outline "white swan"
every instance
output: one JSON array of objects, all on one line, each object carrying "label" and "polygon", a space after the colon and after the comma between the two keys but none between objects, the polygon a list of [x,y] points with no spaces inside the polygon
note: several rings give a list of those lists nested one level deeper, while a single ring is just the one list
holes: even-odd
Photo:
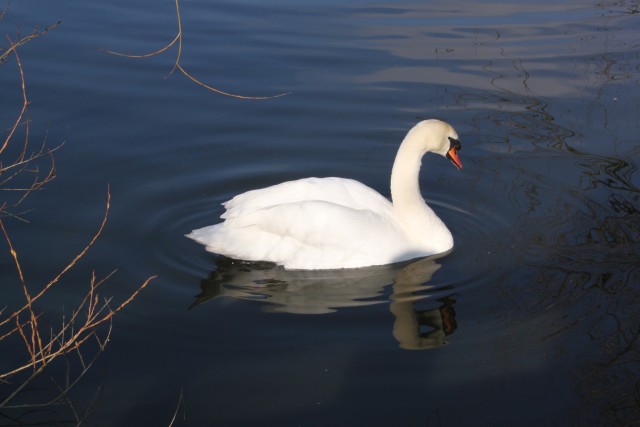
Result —
[{"label": "white swan", "polygon": [[453,247],[453,239],[449,230],[422,198],[419,186],[419,174],[422,156],[427,152],[433,152],[449,158],[459,170],[463,168],[456,152],[461,148],[457,133],[449,124],[438,120],[426,120],[419,123],[409,131],[399,148],[391,174],[391,189],[392,203],[374,190],[357,181],[343,178],[305,178],[243,193],[224,203],[226,211],[221,217],[225,222],[192,231],[188,237],[206,246],[207,251],[238,259],[252,261],[269,261],[282,265],[287,269],[337,269],[389,264],[448,251]]}]

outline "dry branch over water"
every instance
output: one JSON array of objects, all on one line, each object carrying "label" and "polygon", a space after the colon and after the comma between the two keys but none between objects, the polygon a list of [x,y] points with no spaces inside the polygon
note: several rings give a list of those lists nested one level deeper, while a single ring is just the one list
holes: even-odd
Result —
[{"label": "dry branch over water", "polygon": [[177,43],[177,54],[173,69],[171,70],[170,74],[177,69],[186,77],[193,82],[201,86],[210,91],[223,95],[239,99],[258,100],[272,99],[288,95],[292,92],[287,92],[269,96],[250,96],[231,93],[222,90],[207,84],[198,79],[188,72],[180,63],[182,53],[183,41],[182,25],[179,5],[179,1],[175,0],[175,4],[178,30],[177,34],[172,41],[163,47],[155,51],[143,54],[131,54],[103,49],[98,49],[107,53],[128,58],[135,58],[139,59],[148,58],[165,52]]},{"label": "dry branch over water", "polygon": [[[18,48],[55,28],[59,22],[41,31],[35,30],[30,35],[13,39],[7,35],[8,46],[0,49],[0,66],[15,61],[21,93],[22,104],[15,118],[4,131],[0,143],[0,241],[4,241],[10,261],[16,271],[15,280],[2,286],[17,286],[22,296],[20,302],[0,307],[0,353],[12,354],[11,363],[0,366],[0,417],[23,424],[23,414],[36,410],[64,404],[73,414],[77,425],[86,417],[76,407],[68,393],[88,371],[97,357],[105,348],[111,335],[113,317],[131,302],[156,276],[149,277],[120,303],[114,303],[111,298],[104,298],[97,292],[114,273],[99,278],[92,272],[84,293],[69,315],[63,315],[61,322],[46,321],[46,306],[54,313],[60,309],[47,301],[53,288],[62,285],[66,274],[84,257],[103,232],[110,208],[111,194],[107,187],[105,214],[97,230],[89,241],[66,266],[44,285],[28,283],[18,245],[11,236],[9,222],[16,219],[26,221],[24,212],[17,211],[28,196],[55,178],[54,149],[47,148],[46,139],[38,149],[32,151],[30,147],[30,123],[28,119],[28,100],[25,73]],[[23,394],[44,372],[50,372],[52,382],[50,393],[36,401],[24,398]],[[48,371],[54,363],[59,367],[61,361],[66,367],[63,374]],[[0,22],[8,11],[6,7],[0,14]],[[42,172],[40,169],[45,158],[48,163]]]},{"label": "dry branch over water", "polygon": [[[17,49],[28,42],[47,33],[58,26],[59,22],[41,31],[36,30],[31,34],[14,41],[10,36],[6,35],[9,44],[6,49],[0,49],[0,64],[4,64],[11,56],[15,59],[20,79],[22,105],[20,110],[12,124],[6,132],[6,136],[0,140],[0,194],[12,193],[19,195],[8,201],[9,197],[0,197],[0,218],[7,216],[22,218],[14,211],[25,199],[30,193],[41,188],[55,177],[55,167],[53,152],[60,147],[49,149],[43,143],[38,150],[29,152],[30,121],[26,118],[29,102],[27,96],[24,69]],[[19,147],[17,156],[10,160],[5,159],[9,156],[5,151],[10,145],[15,143],[16,133],[20,127],[24,127],[24,135]],[[50,158],[50,163],[43,176],[38,161],[42,157]],[[6,10],[0,15],[4,17]]]},{"label": "dry branch over water", "polygon": [[[83,368],[82,376],[92,363],[87,363],[82,352],[85,343],[93,338],[100,352],[104,350],[110,336],[113,316],[131,302],[150,282],[154,276],[148,278],[123,302],[114,308],[110,307],[111,298],[101,298],[97,291],[113,273],[99,279],[92,273],[86,294],[67,319],[63,319],[62,323],[56,328],[41,324],[40,317],[42,313],[35,308],[35,303],[45,297],[52,287],[60,283],[63,276],[72,269],[94,244],[103,231],[108,215],[110,204],[110,192],[108,191],[104,217],[97,231],[89,242],[54,278],[33,294],[25,279],[19,256],[6,229],[4,221],[0,218],[0,230],[7,244],[17,272],[24,296],[24,305],[15,309],[12,313],[0,318],[0,348],[4,341],[10,342],[9,338],[15,335],[19,336],[26,351],[26,356],[23,362],[0,373],[0,381],[14,386],[14,390],[1,398],[0,408],[9,407],[9,403],[34,379],[58,358],[71,354],[76,354]],[[22,373],[27,373],[16,382],[13,380]],[[103,332],[98,328],[103,325],[107,326]]]}]

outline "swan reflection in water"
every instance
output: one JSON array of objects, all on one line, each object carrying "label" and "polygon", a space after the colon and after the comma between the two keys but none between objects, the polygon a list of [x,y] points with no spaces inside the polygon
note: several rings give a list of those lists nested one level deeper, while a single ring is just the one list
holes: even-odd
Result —
[{"label": "swan reflection in water", "polygon": [[[269,312],[304,314],[326,314],[344,308],[390,303],[390,310],[394,317],[393,335],[401,348],[414,350],[434,348],[446,344],[448,338],[457,328],[454,308],[455,300],[453,295],[438,298],[438,307],[420,308],[417,303],[430,298],[429,292],[435,289],[427,284],[440,265],[436,263],[437,255],[413,262],[355,269],[333,270],[287,270],[271,263],[238,261],[219,256],[216,261],[217,269],[200,282],[202,291],[196,298],[190,309],[211,299],[223,296],[264,302],[263,310]],[[391,284],[391,292],[387,297],[383,290]],[[442,289],[438,289],[438,295],[443,295]]]}]

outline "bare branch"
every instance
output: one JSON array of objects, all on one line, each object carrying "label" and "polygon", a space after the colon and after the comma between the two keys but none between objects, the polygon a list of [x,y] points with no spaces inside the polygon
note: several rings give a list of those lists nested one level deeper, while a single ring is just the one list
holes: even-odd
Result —
[{"label": "bare branch", "polygon": [[155,51],[143,54],[131,54],[103,49],[98,49],[104,52],[118,56],[129,58],[138,59],[151,57],[157,55],[166,51],[178,42],[178,50],[175,62],[173,67],[169,74],[173,73],[177,69],[186,77],[193,82],[208,90],[222,95],[239,99],[254,100],[261,100],[272,99],[288,95],[292,92],[287,92],[269,96],[249,96],[231,93],[214,87],[204,83],[194,77],[184,69],[180,63],[182,52],[183,37],[180,11],[179,4],[179,0],[175,0],[175,4],[178,30],[177,34],[171,42],[163,47]]},{"label": "bare branch", "polygon": [[129,58],[137,59],[148,58],[159,54],[167,50],[173,46],[177,41],[181,39],[181,33],[178,33],[174,39],[168,44],[162,48],[156,51],[144,54],[131,54],[103,49],[98,47],[97,50],[113,55],[118,56]]},{"label": "bare branch", "polygon": [[[21,108],[0,142],[0,189],[6,196],[18,192],[17,201],[0,200],[0,231],[7,245],[22,291],[22,302],[15,307],[9,306],[0,307],[0,343],[23,348],[22,361],[15,366],[4,367],[0,374],[0,385],[11,389],[2,391],[0,409],[14,409],[28,411],[35,408],[62,404],[68,406],[78,425],[87,417],[79,412],[69,393],[93,365],[100,353],[104,351],[112,332],[113,316],[129,304],[156,276],[149,277],[115,308],[111,309],[111,298],[101,298],[97,291],[116,271],[110,273],[99,280],[92,271],[87,291],[69,317],[63,315],[61,324],[55,327],[43,326],[42,313],[35,310],[35,302],[47,295],[69,270],[75,267],[93,245],[104,230],[110,208],[111,194],[108,185],[104,216],[97,230],[89,241],[63,269],[37,292],[33,292],[29,285],[18,253],[4,219],[9,218],[25,221],[20,215],[26,212],[17,213],[7,211],[20,205],[32,192],[43,189],[46,184],[55,178],[56,170],[53,153],[61,146],[48,149],[46,138],[37,152],[29,152],[30,124],[27,114],[29,102],[27,95],[24,70],[18,48],[28,42],[45,34],[60,23],[57,23],[41,32],[35,30],[32,34],[14,41],[8,36],[9,47],[4,50],[0,49],[0,64],[10,57],[15,58],[19,74],[22,102]],[[38,403],[9,404],[20,394],[55,361],[61,358],[67,363],[66,374],[61,382],[52,379],[58,394],[52,399]],[[3,162],[3,155],[18,151],[13,161]],[[41,169],[39,159],[49,156],[49,167]],[[18,145],[8,149],[16,140],[22,131],[24,138]],[[0,22],[6,14],[7,6],[0,13]],[[182,40],[177,37],[167,48]]]},{"label": "bare branch", "polygon": [[184,403],[183,391],[181,387],[180,391],[177,405],[172,417],[172,418],[169,424],[169,427],[173,427],[174,423],[175,422],[180,408]]},{"label": "bare branch", "polygon": [[[62,22],[61,20],[51,25],[50,25],[41,31],[35,31],[31,34],[22,38],[18,40],[14,43],[11,43],[9,48],[4,52],[0,56],[0,63],[4,61],[9,55],[19,47],[27,43],[36,38],[43,36],[52,30],[58,27]],[[6,12],[8,6],[3,10],[1,19],[3,18]]]},{"label": "bare branch", "polygon": [[3,56],[0,56],[0,62],[10,51],[14,53],[18,67],[21,79],[21,86],[23,99],[23,103],[22,108],[14,124],[11,128],[8,135],[5,140],[2,146],[0,146],[0,155],[4,152],[20,123],[26,111],[28,105],[28,101],[26,93],[26,89],[24,73],[20,59],[16,49],[16,43],[15,45],[8,35],[7,38],[9,40],[10,46],[9,50],[4,53]]}]

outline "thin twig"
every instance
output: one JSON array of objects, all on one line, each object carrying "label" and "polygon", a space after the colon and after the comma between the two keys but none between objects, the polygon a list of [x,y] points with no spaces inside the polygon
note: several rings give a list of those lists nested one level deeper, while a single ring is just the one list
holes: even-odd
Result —
[{"label": "thin twig", "polygon": [[180,407],[184,405],[183,391],[182,387],[180,390],[178,402],[172,418],[169,424],[169,427],[173,427],[175,421],[177,417]]},{"label": "thin twig", "polygon": [[[46,27],[43,31],[39,32],[34,31],[33,33],[18,40],[10,45],[9,48],[0,55],[0,62],[4,61],[9,55],[19,47],[23,45],[36,38],[43,36],[61,24],[62,20],[57,22]],[[6,11],[6,8],[3,15]]]},{"label": "thin twig", "polygon": [[9,6],[9,2],[7,2],[7,3],[0,14],[0,21],[2,21],[6,15]]},{"label": "thin twig", "polygon": [[[108,321],[119,311],[131,302],[156,276],[152,276],[147,279],[123,302],[114,311],[108,308],[108,300],[100,306],[98,297],[94,292],[107,278],[96,282],[93,274],[89,292],[81,302],[68,321],[64,323],[58,333],[51,337],[46,344],[42,343],[37,323],[37,317],[32,308],[33,302],[44,295],[62,276],[66,272],[75,265],[95,242],[105,226],[110,206],[110,192],[108,188],[107,195],[107,201],[103,220],[98,230],[92,239],[78,255],[51,281],[34,297],[28,294],[17,253],[13,248],[11,241],[0,218],[0,226],[8,243],[23,284],[27,304],[0,323],[1,327],[13,318],[17,323],[16,328],[22,337],[31,357],[31,361],[8,372],[0,374],[0,379],[9,377],[31,367],[48,365],[54,359],[77,349],[84,344],[98,326]],[[26,311],[31,320],[25,324],[30,327],[30,338],[25,334],[19,319],[20,314]],[[85,306],[87,310],[85,320],[78,330],[72,329],[78,320],[78,316]]]},{"label": "thin twig", "polygon": [[[89,242],[64,269],[45,286],[38,294],[31,299],[32,302],[37,300],[43,296],[53,286],[58,283],[62,276],[72,268],[83,257],[96,241],[102,232],[106,223],[110,206],[110,190],[108,186],[107,191],[107,199],[105,211],[103,219],[97,231]],[[27,310],[27,307],[22,307],[6,319],[0,322],[0,327],[25,310]],[[0,218],[0,224],[4,232],[4,227]]]},{"label": "thin twig", "polygon": [[277,98],[288,95],[292,92],[287,92],[269,96],[249,96],[231,93],[219,89],[204,83],[194,77],[184,69],[180,63],[182,53],[183,37],[179,0],[175,0],[177,23],[178,31],[176,36],[170,43],[155,51],[142,54],[131,54],[103,49],[98,49],[104,52],[118,56],[135,59],[148,58],[157,55],[166,51],[170,48],[177,42],[178,44],[176,59],[173,67],[169,74],[171,74],[177,69],[186,77],[193,82],[208,90],[222,95],[239,99],[254,100],[264,100]]},{"label": "thin twig", "polygon": [[167,50],[175,44],[175,42],[182,38],[180,32],[171,42],[162,48],[156,51],[150,53],[142,54],[131,54],[108,50],[100,48],[96,49],[101,51],[112,55],[124,57],[128,58],[137,59],[148,58],[154,56],[163,52]]},{"label": "thin twig", "polygon": [[[11,128],[8,135],[5,140],[3,144],[0,148],[0,155],[5,150],[14,134],[22,119],[26,111],[28,105],[28,101],[26,93],[26,89],[24,73],[20,59],[16,49],[16,44],[14,44],[10,37],[7,35],[10,45],[10,49],[2,55],[5,56],[11,51],[13,52],[17,62],[20,75],[21,79],[21,87],[22,91],[23,103],[21,110],[14,124]],[[2,60],[1,56],[0,60]]]},{"label": "thin twig", "polygon": [[180,64],[176,62],[176,68],[182,72],[186,77],[195,83],[209,90],[223,95],[232,97],[240,99],[257,100],[272,99],[288,95],[292,92],[281,93],[276,95],[270,96],[247,96],[229,93],[223,91],[216,88],[210,86],[200,81],[187,72]]}]

